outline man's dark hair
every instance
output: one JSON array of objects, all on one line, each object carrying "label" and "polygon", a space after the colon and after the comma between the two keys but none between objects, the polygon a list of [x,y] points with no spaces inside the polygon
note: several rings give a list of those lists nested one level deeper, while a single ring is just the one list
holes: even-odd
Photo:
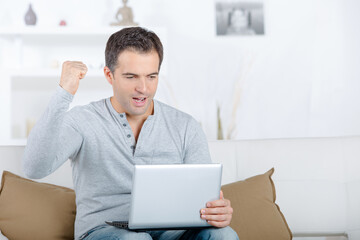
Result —
[{"label": "man's dark hair", "polygon": [[158,36],[153,32],[140,27],[129,27],[121,30],[112,34],[108,40],[105,51],[105,59],[106,65],[113,74],[116,67],[119,54],[126,50],[130,50],[141,53],[147,53],[154,50],[158,53],[159,59],[159,71],[163,58],[163,47],[161,42]]}]

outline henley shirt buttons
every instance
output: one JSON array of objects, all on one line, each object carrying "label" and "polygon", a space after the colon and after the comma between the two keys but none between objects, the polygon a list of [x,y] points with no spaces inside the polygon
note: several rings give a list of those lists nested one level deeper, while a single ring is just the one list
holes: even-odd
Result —
[{"label": "henley shirt buttons", "polygon": [[126,136],[129,138],[132,136],[129,134]]},{"label": "henley shirt buttons", "polygon": [[124,123],[123,126],[126,127],[128,125]]},{"label": "henley shirt buttons", "polygon": [[123,114],[120,114],[120,117],[123,118]]}]

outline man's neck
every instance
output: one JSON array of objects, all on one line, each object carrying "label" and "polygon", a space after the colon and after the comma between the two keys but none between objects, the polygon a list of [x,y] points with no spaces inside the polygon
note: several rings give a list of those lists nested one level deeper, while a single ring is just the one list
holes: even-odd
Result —
[{"label": "man's neck", "polygon": [[148,116],[153,114],[154,110],[154,104],[152,100],[151,106],[150,104],[149,108],[145,114],[141,115],[129,115],[127,112],[126,115],[127,119],[130,124],[132,123],[136,124],[140,124],[142,125],[144,121],[148,118]]},{"label": "man's neck", "polygon": [[144,114],[139,116],[133,115],[131,116],[127,114],[127,119],[134,135],[136,142],[137,142],[143,125],[148,116],[153,114],[154,105],[153,100],[148,111]]},{"label": "man's neck", "polygon": [[123,110],[123,109],[119,104],[114,98],[115,97],[111,97],[110,100],[113,107],[118,113],[125,112],[127,120],[129,123],[132,129],[134,135],[137,141],[137,139],[139,134],[143,125],[143,124],[149,115],[153,115],[154,113],[154,101],[152,100],[151,104],[146,112],[142,115],[130,115],[124,111]]}]

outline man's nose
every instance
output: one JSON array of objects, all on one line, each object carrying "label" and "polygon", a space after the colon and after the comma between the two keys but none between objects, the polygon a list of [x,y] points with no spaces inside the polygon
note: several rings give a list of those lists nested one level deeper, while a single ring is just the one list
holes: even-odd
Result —
[{"label": "man's nose", "polygon": [[146,78],[139,78],[137,82],[136,89],[136,91],[143,93],[146,92],[147,88]]}]

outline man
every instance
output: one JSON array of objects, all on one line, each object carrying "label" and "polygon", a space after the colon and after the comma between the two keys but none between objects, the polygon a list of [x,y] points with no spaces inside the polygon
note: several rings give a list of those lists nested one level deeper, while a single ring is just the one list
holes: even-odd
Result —
[{"label": "man", "polygon": [[73,179],[76,195],[77,213],[75,223],[75,239],[87,240],[106,239],[180,239],[237,239],[236,233],[229,227],[233,211],[228,200],[224,199],[221,192],[221,199],[207,203],[207,208],[201,209],[201,217],[215,227],[207,230],[177,231],[150,231],[139,233],[104,225],[105,220],[128,220],[131,191],[133,165],[140,164],[210,163],[210,158],[206,138],[198,123],[191,116],[153,99],[157,88],[159,72],[163,56],[163,49],[160,40],[154,33],[138,27],[123,29],[113,34],[108,40],[105,52],[106,64],[104,72],[106,78],[113,88],[114,96],[68,111],[69,105],[78,89],[80,80],[85,77],[88,68],[81,62],[64,62],[62,70],[60,84],[47,109],[34,128],[29,137],[23,160],[23,168],[26,175],[31,178],[42,178],[53,172],[67,160],[71,160],[73,171]]}]

